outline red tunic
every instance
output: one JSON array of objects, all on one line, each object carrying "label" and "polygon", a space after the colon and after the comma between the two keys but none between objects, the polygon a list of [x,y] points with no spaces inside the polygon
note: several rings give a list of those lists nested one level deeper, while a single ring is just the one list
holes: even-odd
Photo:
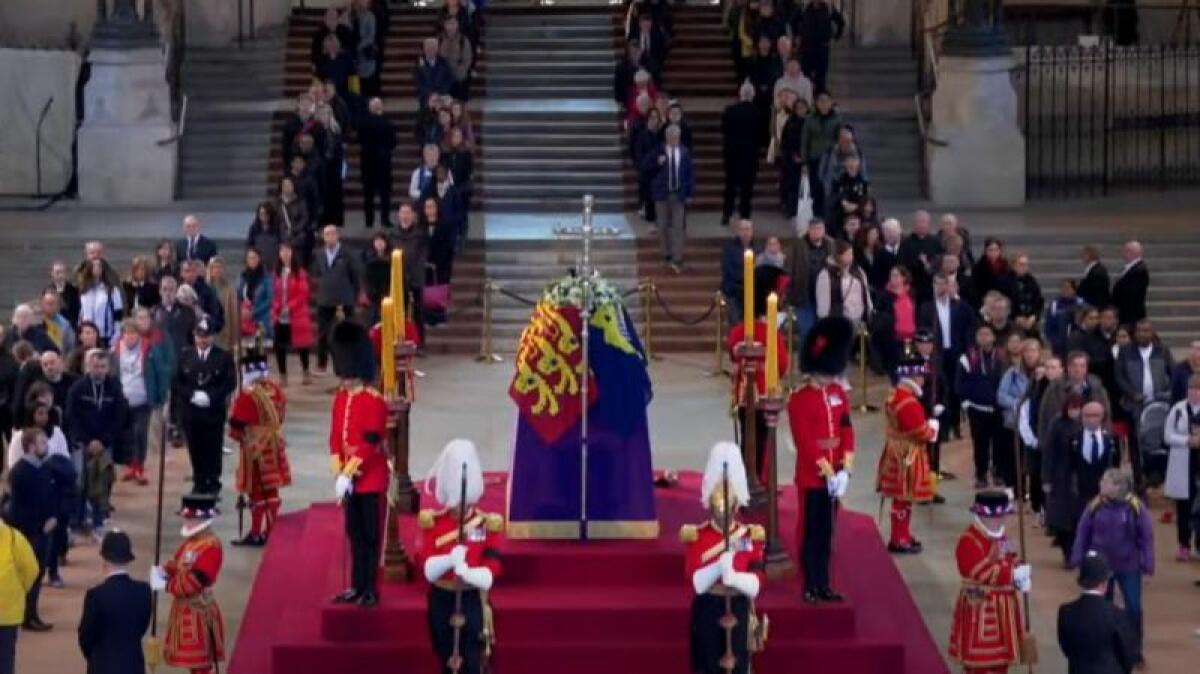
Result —
[{"label": "red tunic", "polygon": [[183,541],[171,560],[167,560],[163,566],[167,579],[166,591],[173,597],[164,644],[164,661],[171,666],[192,669],[204,669],[224,660],[224,627],[222,614],[211,590],[217,579],[222,563],[223,555],[220,540],[207,529]]},{"label": "red tunic", "polygon": [[1009,548],[1006,538],[994,539],[977,523],[970,526],[959,539],[955,552],[957,564],[963,583],[955,605],[949,642],[949,657],[967,668],[1005,668],[1020,661],[1021,617],[1017,591],[1013,583],[1013,571],[1020,562]]},{"label": "red tunic", "polygon": [[813,378],[807,378],[791,396],[787,405],[789,421],[797,455],[794,481],[799,490],[824,488],[828,477],[843,469],[852,470],[855,438],[850,416],[849,400],[843,388],[834,381],[823,385]]},{"label": "red tunic", "polygon": [[388,410],[385,398],[375,389],[368,386],[347,387],[343,385],[338,389],[333,402],[329,444],[332,467],[335,473],[353,476],[355,493],[376,493],[386,491],[391,477],[384,445],[387,430]]},{"label": "red tunic", "polygon": [[[740,363],[734,354],[737,346],[745,341],[745,332],[743,323],[737,323],[730,330],[727,340],[727,347],[730,355],[735,365],[733,376],[734,399],[735,405],[740,405],[742,400],[741,384],[742,378]],[[777,371],[781,381],[788,371],[789,357],[785,336],[782,331],[777,331],[776,339],[778,356],[777,365]],[[766,347],[767,327],[765,321],[758,319],[755,323],[755,340]],[[766,395],[765,367],[760,366],[756,373],[756,390],[760,398]]]},{"label": "red tunic", "polygon": [[932,500],[934,493],[934,484],[926,444],[937,437],[934,429],[928,424],[920,397],[908,383],[901,382],[893,391],[885,406],[886,422],[885,446],[880,457],[877,473],[876,491],[888,497],[906,501],[926,502]]},{"label": "red tunic", "polygon": [[[710,521],[697,526],[685,525],[680,532],[680,537],[686,546],[685,555],[685,576],[689,584],[696,571],[715,562],[726,549],[723,531]],[[758,576],[760,583],[765,583],[765,531],[760,525],[750,525],[734,522],[730,534],[730,548],[734,553],[733,567],[736,572],[752,573]]]},{"label": "red tunic", "polygon": [[[501,563],[498,547],[503,537],[503,517],[498,514],[491,514],[473,509],[467,513],[466,522],[463,528],[467,546],[466,565],[473,567],[487,567],[495,578],[499,578],[501,571]],[[458,543],[459,526],[457,509],[440,511],[424,510],[419,514],[418,522],[421,530],[420,538],[417,543],[416,560],[418,567],[423,568],[426,560],[432,557],[448,554]],[[438,581],[452,582],[455,578],[454,569],[450,569]]]},{"label": "red tunic", "polygon": [[266,490],[277,489],[291,484],[290,466],[287,458],[283,427],[286,411],[286,396],[281,387],[272,380],[261,378],[250,387],[241,389],[234,399],[230,419],[230,436],[240,443],[240,459],[237,474],[237,490],[245,494],[256,494]]}]

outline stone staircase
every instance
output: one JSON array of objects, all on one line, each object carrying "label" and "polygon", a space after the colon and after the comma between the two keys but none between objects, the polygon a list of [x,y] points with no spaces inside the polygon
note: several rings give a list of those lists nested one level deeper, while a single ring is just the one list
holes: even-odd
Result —
[{"label": "stone staircase", "polygon": [[[843,117],[855,127],[866,155],[873,189],[880,202],[915,200],[921,196],[919,161],[919,135],[911,100],[916,84],[916,67],[907,48],[854,47],[837,45],[831,58],[829,86],[839,100]],[[723,184],[721,153],[720,115],[724,107],[735,100],[738,84],[719,7],[690,5],[674,7],[676,39],[664,69],[664,87],[670,96],[681,100],[694,133],[697,189],[695,210],[720,210]],[[773,210],[778,199],[777,170],[764,162],[759,171],[755,192],[756,206]],[[625,175],[627,194],[635,195],[636,175],[627,161]],[[625,206],[632,211],[635,202],[632,195]]]},{"label": "stone staircase", "polygon": [[[416,118],[416,100],[413,71],[424,38],[436,35],[437,9],[396,6],[393,10],[392,20],[386,44],[381,93],[387,106],[387,115],[396,127],[398,143],[393,154],[393,202],[397,204],[406,197],[409,176],[419,161],[420,152],[414,133]],[[293,98],[307,88],[311,79],[310,46],[312,37],[321,25],[323,9],[294,9],[288,26],[285,71],[285,94]],[[363,201],[360,161],[360,147],[351,133],[346,138],[348,168],[344,182],[344,196],[347,212],[361,210]],[[274,186],[282,174],[282,128],[294,106],[288,101],[271,119],[269,158],[270,185]],[[479,76],[473,81],[472,92],[475,97],[481,97],[485,85],[483,78],[485,55],[481,53],[477,58]],[[482,144],[483,131],[476,120],[475,133],[477,146]],[[475,168],[477,176],[481,168],[480,156],[477,150]],[[480,201],[477,189],[471,207],[477,209]]]},{"label": "stone staircase", "polygon": [[487,98],[484,104],[481,129],[488,140],[482,151],[482,207],[489,212],[578,213],[580,197],[587,192],[595,195],[596,212],[620,212],[624,205],[624,187],[621,180],[622,142],[610,88],[617,38],[611,12],[607,7],[555,9],[506,5],[489,9],[488,33]]},{"label": "stone staircase", "polygon": [[188,97],[188,109],[180,156],[181,198],[226,208],[253,208],[253,203],[268,193],[267,159],[271,136],[271,111],[275,102],[283,93],[283,66],[284,36],[281,31],[263,33],[240,48],[232,45],[219,48],[189,48],[183,68],[183,89]]}]

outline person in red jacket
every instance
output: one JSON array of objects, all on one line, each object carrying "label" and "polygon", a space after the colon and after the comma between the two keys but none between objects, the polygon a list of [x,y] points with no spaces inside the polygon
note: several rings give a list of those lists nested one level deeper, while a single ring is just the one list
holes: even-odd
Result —
[{"label": "person in red jacket", "polygon": [[272,296],[271,319],[273,326],[275,358],[279,374],[284,387],[288,384],[287,356],[290,349],[298,354],[302,370],[302,383],[306,385],[311,383],[309,364],[310,352],[316,341],[310,306],[311,287],[308,273],[299,262],[290,242],[283,242],[279,248],[279,259],[274,281],[274,292]]},{"label": "person in red jacket", "polygon": [[[453,670],[449,663],[455,652],[461,659],[458,674],[478,674],[483,670],[493,642],[493,632],[486,595],[502,572],[499,547],[503,537],[504,522],[502,515],[484,512],[476,507],[483,494],[484,480],[475,445],[468,440],[454,439],[445,446],[426,481],[426,491],[434,493],[441,510],[422,510],[418,517],[420,537],[416,547],[416,561],[430,585],[427,608],[430,629],[434,650],[445,672]],[[463,622],[457,632],[454,626],[456,599],[460,591]]]},{"label": "person in red jacket", "polygon": [[892,498],[891,530],[888,548],[891,553],[914,554],[921,552],[922,545],[913,538],[911,531],[912,502],[927,503],[934,499],[934,485],[927,446],[938,437],[939,423],[936,419],[927,419],[922,399],[928,364],[919,354],[910,354],[902,359],[896,370],[899,381],[886,402],[885,409],[886,418],[885,445],[880,457],[876,479],[876,491],[884,498]]},{"label": "person in red jacket", "polygon": [[240,445],[240,459],[236,476],[237,491],[248,498],[252,521],[250,530],[242,539],[231,542],[236,546],[260,547],[264,545],[276,520],[281,504],[279,490],[291,484],[291,475],[283,429],[287,399],[283,389],[269,377],[267,357],[257,344],[242,355],[242,389],[235,395],[230,416],[230,436]]},{"label": "person in red jacket", "polygon": [[353,320],[342,320],[331,332],[335,372],[341,380],[333,401],[329,441],[332,471],[335,475],[335,493],[345,512],[346,530],[350,543],[352,563],[352,586],[334,598],[336,603],[356,603],[367,608],[378,603],[376,578],[379,564],[382,535],[383,498],[390,481],[390,471],[384,446],[388,415],[387,403],[380,392],[372,386],[377,370],[372,348],[365,329]]},{"label": "person in red jacket", "polygon": [[829,568],[831,562],[834,519],[839,499],[846,493],[853,464],[855,441],[848,396],[836,380],[845,370],[854,331],[853,325],[846,318],[828,317],[818,320],[804,338],[800,355],[801,369],[804,374],[799,387],[791,396],[787,405],[789,421],[797,456],[794,480],[797,489],[799,514],[797,537],[805,589],[804,600],[809,603],[842,601],[842,596],[831,588]]},{"label": "person in red jacket", "polygon": [[216,516],[216,497],[208,494],[183,495],[180,513],[184,520],[181,530],[183,540],[173,557],[160,566],[151,567],[150,586],[154,591],[165,591],[173,596],[163,649],[163,660],[167,665],[191,670],[192,674],[209,674],[225,660],[224,624],[222,613],[212,592],[223,562],[223,553],[220,540],[210,529],[211,520]]},{"label": "person in red jacket", "polygon": [[[752,603],[765,583],[765,532],[762,526],[742,524],[736,517],[738,509],[749,505],[749,489],[739,446],[729,442],[719,442],[711,450],[702,481],[701,501],[710,512],[710,520],[698,525],[686,525],[681,528],[680,537],[685,546],[685,573],[695,593],[691,611],[691,671],[706,674],[722,672],[721,660],[726,654],[727,644],[731,644],[735,664],[731,671],[741,674],[750,671],[751,642],[761,647],[762,638]],[[731,597],[730,605],[737,622],[732,628],[732,641],[727,643],[723,619],[726,609],[726,597]]]},{"label": "person in red jacket", "polygon": [[[760,266],[754,272],[754,313],[755,317],[754,340],[765,348],[767,333],[765,318],[768,296],[776,290],[777,281],[782,272],[779,268],[771,266]],[[735,365],[732,377],[732,404],[737,410],[741,437],[746,437],[747,423],[747,412],[744,406],[744,382],[741,363],[736,357],[736,347],[745,341],[745,326],[740,321],[730,329],[727,339],[727,346],[731,359]],[[755,413],[755,454],[758,479],[764,485],[768,483],[768,472],[771,468],[767,463],[765,453],[767,434],[766,414],[760,410]],[[781,383],[788,372],[789,362],[787,345],[783,330],[777,330],[777,371]],[[767,394],[765,370],[765,362],[760,362],[756,375],[756,396],[761,399]]]},{"label": "person in red jacket", "polygon": [[972,511],[977,517],[961,536],[956,546],[955,557],[963,583],[954,608],[948,651],[950,659],[962,665],[966,674],[1001,674],[1021,660],[1022,618],[1018,593],[1031,591],[1031,566],[1021,563],[1005,534],[1004,517],[1013,511],[1010,494],[1003,490],[985,490],[976,493]]}]

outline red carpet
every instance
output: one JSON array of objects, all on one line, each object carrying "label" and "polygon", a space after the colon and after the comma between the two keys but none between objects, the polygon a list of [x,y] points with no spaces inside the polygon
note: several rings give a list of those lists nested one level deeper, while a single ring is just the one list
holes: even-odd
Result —
[{"label": "red carpet", "polygon": [[[492,593],[498,642],[492,664],[499,674],[538,674],[567,671],[577,674],[684,674],[688,668],[687,629],[690,583],[683,576],[682,546],[676,538],[680,524],[701,520],[697,474],[684,474],[676,487],[657,491],[662,534],[657,541],[581,543],[510,541],[504,545],[504,573]],[[382,604],[373,610],[332,606],[328,599],[344,587],[345,565],[340,512],[330,503],[282,518],[265,551],[230,663],[230,674],[314,674],[406,672],[429,673],[440,671],[427,641],[423,583],[384,586]],[[845,511],[839,517],[833,582],[850,600],[842,605],[811,607],[801,604],[798,580],[767,584],[756,605],[771,618],[768,650],[756,659],[756,671],[766,674],[799,671],[809,674],[941,674],[949,671],[869,517]],[[794,497],[789,487],[783,499],[782,524],[788,539],[795,527]],[[503,485],[489,486],[483,509],[502,512]],[[406,544],[415,539],[415,517],[400,522]]]}]

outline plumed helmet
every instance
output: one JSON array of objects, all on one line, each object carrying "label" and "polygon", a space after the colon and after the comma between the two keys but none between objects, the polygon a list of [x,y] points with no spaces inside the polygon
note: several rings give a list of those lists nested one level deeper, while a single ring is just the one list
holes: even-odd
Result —
[{"label": "plumed helmet", "polygon": [[702,483],[701,499],[703,504],[716,510],[724,508],[723,498],[724,496],[723,479],[728,479],[728,495],[733,502],[729,504],[731,510],[738,506],[750,505],[750,497],[745,468],[739,446],[731,442],[723,441],[715,444],[710,452],[704,473]]},{"label": "plumed helmet", "polygon": [[368,382],[376,380],[375,359],[372,346],[365,328],[354,320],[347,319],[341,321],[332,329],[331,346],[335,374],[342,379],[359,379]]},{"label": "plumed helmet", "polygon": [[442,507],[449,509],[459,507],[465,469],[466,483],[465,501],[469,505],[474,505],[482,496],[484,487],[482,470],[475,444],[467,439],[456,438],[447,443],[427,476],[425,488],[426,493],[433,493]]},{"label": "plumed helmet", "polygon": [[854,335],[854,325],[847,319],[840,317],[828,317],[818,320],[804,337],[800,356],[801,370],[806,373],[833,376],[841,375],[846,368]]}]

